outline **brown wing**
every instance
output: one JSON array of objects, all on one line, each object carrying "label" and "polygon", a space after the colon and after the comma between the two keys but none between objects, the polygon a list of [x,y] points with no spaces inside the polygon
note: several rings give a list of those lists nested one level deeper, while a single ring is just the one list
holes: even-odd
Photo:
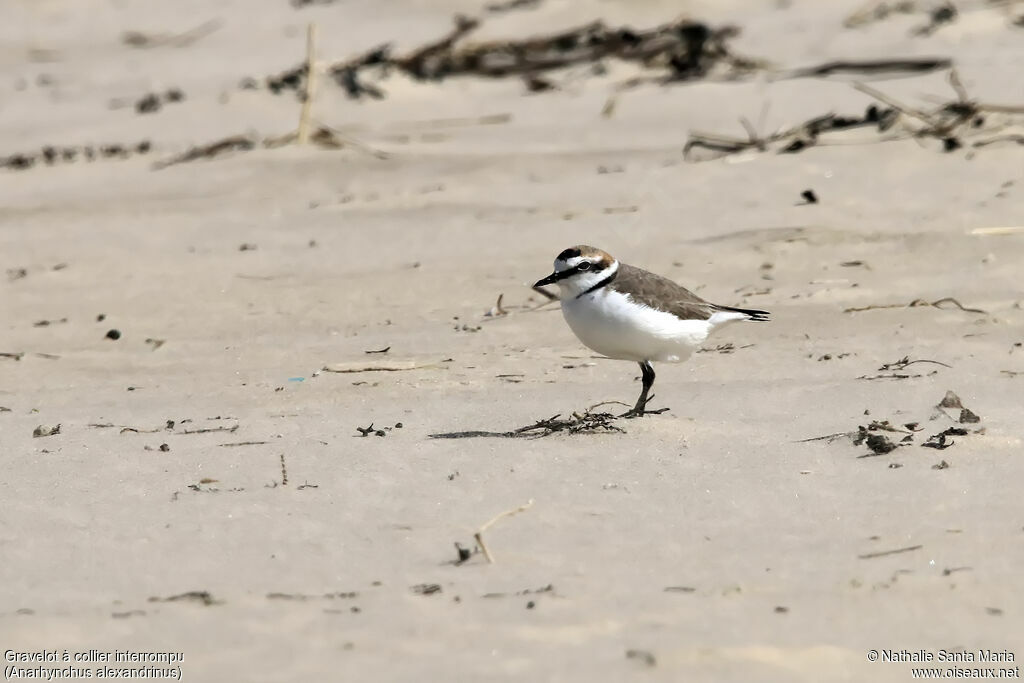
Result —
[{"label": "brown wing", "polygon": [[655,309],[670,313],[682,319],[705,320],[710,318],[716,307],[683,287],[666,278],[620,262],[617,278],[609,285],[619,291],[626,289],[634,300]]}]

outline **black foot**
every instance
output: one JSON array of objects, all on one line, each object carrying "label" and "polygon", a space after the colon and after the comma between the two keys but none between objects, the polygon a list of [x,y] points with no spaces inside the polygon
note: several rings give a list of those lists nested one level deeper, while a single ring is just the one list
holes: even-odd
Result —
[{"label": "black foot", "polygon": [[642,375],[642,391],[633,409],[619,417],[626,418],[630,418],[641,417],[647,414],[659,414],[668,410],[668,408],[664,408],[653,410],[647,410],[646,406],[655,396],[648,393],[653,385],[655,378],[655,372],[649,361],[638,362],[641,369]]},{"label": "black foot", "polygon": [[630,419],[652,415],[660,414],[670,410],[670,408],[666,407],[658,409],[631,410],[619,416],[621,418]]},{"label": "black foot", "polygon": [[660,414],[671,409],[667,407],[658,409],[647,409],[645,405],[656,397],[652,395],[648,397],[643,398],[634,408],[619,416],[621,418],[631,419],[641,417],[648,415]]}]

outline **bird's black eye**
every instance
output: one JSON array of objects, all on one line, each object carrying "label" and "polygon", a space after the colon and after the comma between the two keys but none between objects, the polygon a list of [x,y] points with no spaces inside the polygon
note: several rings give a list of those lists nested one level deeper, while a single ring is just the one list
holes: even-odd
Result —
[{"label": "bird's black eye", "polygon": [[582,271],[586,271],[590,269],[591,263],[587,261],[582,261],[576,266],[577,270]]}]

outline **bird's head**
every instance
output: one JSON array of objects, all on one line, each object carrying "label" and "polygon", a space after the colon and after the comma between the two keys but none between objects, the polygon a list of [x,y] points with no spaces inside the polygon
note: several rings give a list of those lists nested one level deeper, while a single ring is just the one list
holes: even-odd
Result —
[{"label": "bird's head", "polygon": [[608,253],[594,247],[583,245],[578,245],[564,250],[554,260],[554,272],[536,283],[533,287],[541,287],[557,283],[561,291],[563,299],[585,292],[615,272],[619,263]]}]

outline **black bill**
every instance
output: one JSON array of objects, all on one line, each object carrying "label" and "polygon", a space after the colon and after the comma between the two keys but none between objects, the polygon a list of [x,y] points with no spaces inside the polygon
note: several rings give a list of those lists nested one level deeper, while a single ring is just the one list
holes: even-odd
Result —
[{"label": "black bill", "polygon": [[568,269],[560,272],[554,272],[548,276],[538,281],[534,285],[534,287],[540,287],[554,284],[560,280],[574,273],[572,269]]}]

